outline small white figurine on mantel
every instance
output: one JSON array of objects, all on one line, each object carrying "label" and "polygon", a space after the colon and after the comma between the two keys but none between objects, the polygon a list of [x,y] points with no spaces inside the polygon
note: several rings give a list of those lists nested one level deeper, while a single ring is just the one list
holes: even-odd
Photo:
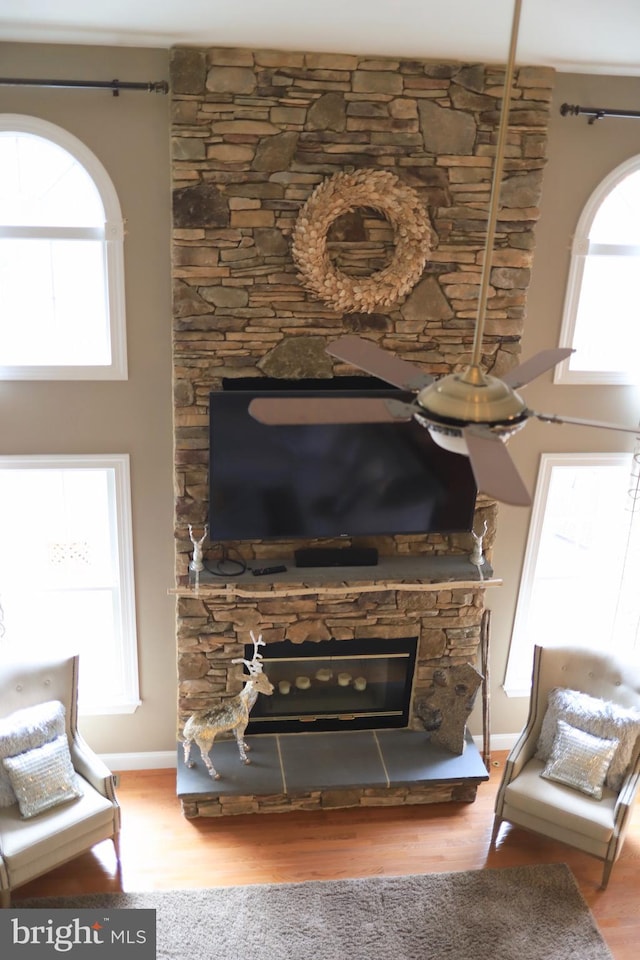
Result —
[{"label": "small white figurine on mantel", "polygon": [[192,558],[189,565],[189,569],[194,572],[199,573],[205,569],[203,559],[203,545],[207,538],[208,534],[208,525],[204,524],[204,529],[202,537],[198,540],[193,536],[193,528],[191,524],[188,525],[189,536],[194,547]]},{"label": "small white figurine on mantel", "polygon": [[476,534],[474,530],[470,531],[474,540],[474,544],[470,556],[470,562],[479,567],[485,564],[485,558],[483,554],[483,539],[487,531],[488,525],[486,519],[483,524],[482,534]]}]

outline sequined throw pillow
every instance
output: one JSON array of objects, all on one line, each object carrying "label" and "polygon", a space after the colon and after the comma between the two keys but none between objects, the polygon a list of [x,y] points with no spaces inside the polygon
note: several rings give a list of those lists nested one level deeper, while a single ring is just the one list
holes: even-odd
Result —
[{"label": "sequined throw pillow", "polygon": [[564,784],[598,800],[602,799],[604,782],[611,762],[619,743],[617,739],[611,740],[599,738],[576,728],[561,720],[557,724],[557,732],[552,747],[550,756],[542,773],[542,777]]},{"label": "sequined throw pillow", "polygon": [[60,804],[83,796],[79,780],[72,765],[66,735],[62,735],[42,746],[2,761],[18,801],[20,812],[23,818],[30,818]]},{"label": "sequined throw pillow", "polygon": [[603,700],[572,689],[558,687],[549,692],[548,704],[538,741],[536,755],[537,759],[545,761],[549,758],[559,719],[600,739],[618,740],[619,744],[607,773],[606,785],[618,793],[633,757],[637,739],[640,734],[640,709],[625,708],[615,703]]},{"label": "sequined throw pillow", "polygon": [[42,745],[65,733],[65,707],[60,701],[49,701],[18,710],[7,716],[0,718],[0,807],[7,807],[16,803],[17,799],[6,771],[1,761],[6,758],[15,756]]}]

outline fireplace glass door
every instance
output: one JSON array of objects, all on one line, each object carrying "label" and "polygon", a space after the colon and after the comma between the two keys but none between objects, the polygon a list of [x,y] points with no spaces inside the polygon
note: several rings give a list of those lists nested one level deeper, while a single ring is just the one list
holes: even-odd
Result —
[{"label": "fireplace glass door", "polygon": [[[307,641],[299,644],[286,641],[268,644],[263,648],[264,670],[275,687],[272,696],[259,695],[251,713],[247,733],[351,730],[400,727],[407,727],[416,654],[417,642],[415,638],[386,639]],[[246,657],[252,656],[253,646],[247,646]]]}]

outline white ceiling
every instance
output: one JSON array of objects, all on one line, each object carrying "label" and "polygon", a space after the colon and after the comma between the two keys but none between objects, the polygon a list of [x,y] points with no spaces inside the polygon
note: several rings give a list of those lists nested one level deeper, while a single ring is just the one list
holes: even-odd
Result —
[{"label": "white ceiling", "polygon": [[[222,46],[346,53],[504,63],[507,56],[514,0],[92,0],[0,0],[0,40],[10,41],[136,46],[168,48],[174,45]],[[640,76],[640,0],[523,0],[517,59],[521,63],[547,65],[565,72],[594,73]]]}]

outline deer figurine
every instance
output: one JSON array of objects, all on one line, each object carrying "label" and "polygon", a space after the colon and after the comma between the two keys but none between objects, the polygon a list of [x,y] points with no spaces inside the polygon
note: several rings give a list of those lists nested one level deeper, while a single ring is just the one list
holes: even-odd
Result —
[{"label": "deer figurine", "polygon": [[470,557],[470,562],[478,567],[483,565],[486,562],[483,554],[483,540],[488,528],[488,524],[486,519],[483,524],[482,534],[476,534],[474,530],[471,530],[471,535],[474,541],[474,543]]},{"label": "deer figurine", "polygon": [[191,744],[196,743],[200,750],[202,759],[212,779],[220,779],[220,775],[215,769],[209,755],[217,734],[224,732],[233,732],[237,742],[241,761],[247,764],[251,762],[246,753],[250,748],[244,740],[244,733],[249,721],[249,714],[259,694],[271,695],[275,689],[263,671],[262,656],[258,651],[258,647],[266,645],[261,635],[256,640],[252,631],[250,635],[254,646],[253,657],[251,661],[241,658],[232,660],[233,664],[242,663],[249,669],[249,676],[244,675],[245,686],[241,692],[213,709],[194,713],[186,722],[183,733],[184,763],[191,768],[195,763],[190,761]]}]

